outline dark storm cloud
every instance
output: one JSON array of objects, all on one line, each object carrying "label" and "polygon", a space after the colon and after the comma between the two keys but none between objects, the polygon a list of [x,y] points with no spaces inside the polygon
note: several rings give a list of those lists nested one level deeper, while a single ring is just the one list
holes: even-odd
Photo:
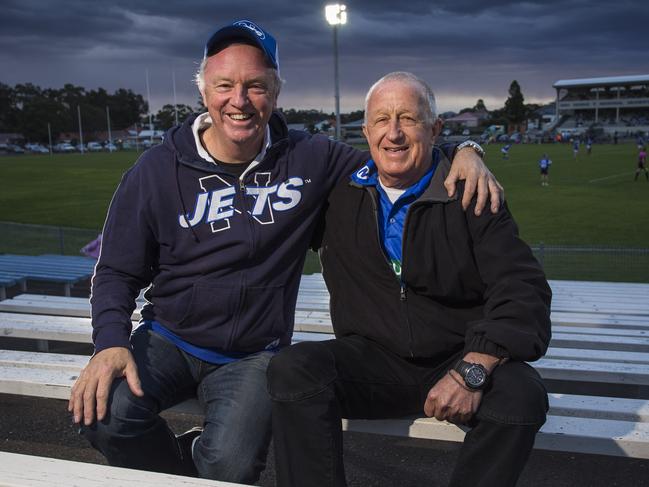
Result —
[{"label": "dark storm cloud", "polygon": [[[349,23],[339,31],[343,107],[359,106],[366,86],[386,72],[398,69],[412,70],[429,81],[444,100],[484,97],[502,103],[512,78],[519,81],[527,98],[549,99],[553,96],[552,83],[562,78],[648,73],[647,44],[644,33],[649,25],[649,1],[505,1],[443,0],[437,1],[349,0]],[[111,90],[124,85],[144,94],[144,69],[150,69],[153,105],[169,101],[171,70],[177,73],[179,100],[194,104],[198,96],[190,81],[204,42],[215,28],[237,18],[254,18],[279,40],[282,76],[287,80],[281,100],[285,106],[315,106],[331,110],[332,82],[332,34],[323,17],[324,1],[213,1],[197,0],[174,1],[4,0],[0,26],[0,81],[11,84],[28,81],[43,86],[61,86],[65,81],[91,88],[101,85]]]}]

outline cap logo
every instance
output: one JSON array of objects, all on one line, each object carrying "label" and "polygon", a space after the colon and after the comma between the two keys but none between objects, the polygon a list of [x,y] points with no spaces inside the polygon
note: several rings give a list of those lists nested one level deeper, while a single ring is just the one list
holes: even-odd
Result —
[{"label": "cap logo", "polygon": [[265,39],[265,35],[263,31],[256,25],[253,22],[249,21],[241,20],[243,21],[238,21],[232,24],[235,26],[244,27],[254,32],[259,38],[263,40]]}]

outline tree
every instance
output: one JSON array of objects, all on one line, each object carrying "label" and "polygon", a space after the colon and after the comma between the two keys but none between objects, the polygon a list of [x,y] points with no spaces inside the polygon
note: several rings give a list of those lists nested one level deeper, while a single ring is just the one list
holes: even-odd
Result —
[{"label": "tree", "polygon": [[488,111],[484,102],[483,99],[478,99],[475,106],[473,108],[474,111]]},{"label": "tree", "polygon": [[16,132],[18,111],[15,104],[15,92],[13,88],[0,82],[0,131],[5,132]]},{"label": "tree", "polygon": [[32,142],[48,143],[48,124],[50,125],[51,133],[53,140],[56,140],[61,132],[70,130],[64,130],[69,125],[69,116],[68,112],[53,94],[46,96],[37,97],[25,103],[20,114],[20,118],[19,131],[26,140]]},{"label": "tree", "polygon": [[[176,124],[174,106],[170,104],[165,104],[155,115],[154,120],[155,126],[159,129],[167,130]],[[192,108],[188,105],[182,104],[177,104],[178,122],[181,123],[193,112]]]},{"label": "tree", "polygon": [[364,110],[357,110],[346,114],[341,114],[341,123],[343,124],[353,122],[364,118]]},{"label": "tree", "polygon": [[504,112],[506,118],[511,125],[519,125],[525,121],[527,113],[524,103],[524,98],[520,86],[516,80],[513,80],[509,88],[509,96],[505,103]]},{"label": "tree", "polygon": [[136,94],[132,90],[120,88],[109,98],[108,104],[110,111],[111,121],[111,125],[119,129],[124,129],[133,125],[139,121],[141,115],[147,113],[148,105],[140,94]]}]

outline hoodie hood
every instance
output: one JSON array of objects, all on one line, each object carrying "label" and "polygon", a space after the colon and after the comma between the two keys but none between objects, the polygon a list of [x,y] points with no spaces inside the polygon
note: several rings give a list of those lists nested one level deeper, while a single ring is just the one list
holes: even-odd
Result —
[{"label": "hoodie hood", "polygon": [[[173,127],[166,132],[163,144],[170,150],[176,154],[176,159],[180,164],[189,166],[198,169],[211,172],[218,171],[218,167],[213,163],[202,158],[198,153],[193,135],[192,126],[197,117],[201,114],[191,114],[182,124]],[[271,139],[271,146],[268,152],[280,150],[284,145],[288,143],[288,128],[284,119],[280,112],[272,112],[269,124]]]}]

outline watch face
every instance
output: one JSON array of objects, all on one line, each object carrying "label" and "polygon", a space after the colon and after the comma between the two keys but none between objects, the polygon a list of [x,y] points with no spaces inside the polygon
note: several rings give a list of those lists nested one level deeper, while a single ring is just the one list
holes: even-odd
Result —
[{"label": "watch face", "polygon": [[475,388],[481,387],[485,383],[486,379],[486,373],[481,367],[473,365],[474,366],[469,367],[466,374],[465,379],[466,384],[470,387]]}]

